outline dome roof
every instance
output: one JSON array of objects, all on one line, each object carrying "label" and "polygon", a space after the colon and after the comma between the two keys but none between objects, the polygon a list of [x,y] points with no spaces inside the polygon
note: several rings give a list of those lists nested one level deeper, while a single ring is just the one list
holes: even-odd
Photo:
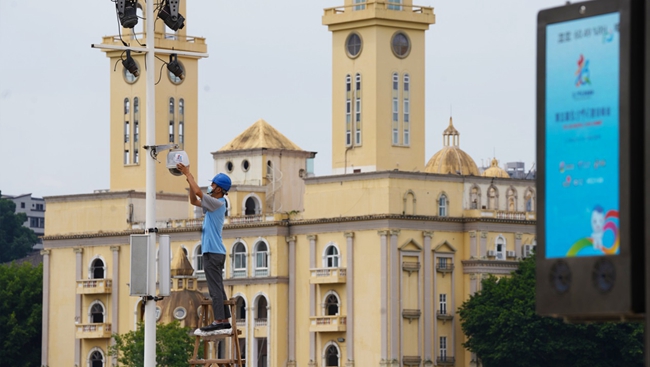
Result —
[{"label": "dome roof", "polygon": [[482,176],[486,177],[505,178],[510,178],[509,174],[503,169],[498,166],[498,162],[496,158],[493,158],[491,162],[491,166],[482,173]]},{"label": "dome roof", "polygon": [[450,118],[449,125],[443,132],[443,148],[439,151],[430,159],[425,168],[425,172],[429,173],[446,174],[472,175],[479,176],[478,169],[476,164],[469,154],[460,149],[459,144],[459,140],[460,134],[453,125],[452,118]]}]

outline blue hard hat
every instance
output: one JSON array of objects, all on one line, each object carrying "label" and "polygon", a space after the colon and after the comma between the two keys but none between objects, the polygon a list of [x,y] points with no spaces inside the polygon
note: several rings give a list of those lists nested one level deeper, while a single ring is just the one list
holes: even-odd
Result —
[{"label": "blue hard hat", "polygon": [[213,178],[212,182],[223,189],[225,191],[229,191],[231,187],[231,180],[227,175],[223,173],[219,173]]}]

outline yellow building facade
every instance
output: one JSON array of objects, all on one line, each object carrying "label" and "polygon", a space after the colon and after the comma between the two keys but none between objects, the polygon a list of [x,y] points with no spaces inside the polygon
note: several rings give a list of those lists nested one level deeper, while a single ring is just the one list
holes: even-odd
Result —
[{"label": "yellow building facade", "polygon": [[[224,281],[228,295],[239,300],[233,320],[242,331],[240,343],[247,367],[318,366],[477,366],[479,360],[461,346],[464,338],[456,312],[459,306],[481,287],[481,280],[489,275],[505,276],[516,269],[518,260],[531,254],[535,244],[535,186],[532,180],[511,179],[494,163],[480,176],[474,160],[460,148],[460,123],[437,124],[443,136],[439,151],[426,163],[424,133],[424,33],[435,20],[433,9],[402,1],[346,0],[342,6],[324,10],[323,22],[333,34],[332,104],[332,176],[313,176],[314,152],[304,150],[262,119],[253,123],[222,148],[212,152],[215,173],[226,172],[233,179],[223,237],[227,253]],[[133,152],[143,144],[143,114],[135,130],[135,99],[144,107],[144,81],[134,81],[120,68],[112,70],[121,55],[108,52],[111,64],[111,189],[93,193],[48,197],[44,243],[43,366],[111,366],[117,362],[107,354],[112,334],[130,332],[143,317],[141,298],[129,296],[130,268],[129,235],[144,233],[144,161],[135,163]],[[157,234],[170,236],[172,248],[172,295],[157,304],[157,322],[179,321],[184,325],[195,327],[198,293],[207,294],[201,247],[201,214],[188,204],[185,178],[170,175],[163,166],[157,174]],[[179,86],[170,76],[156,87],[156,139],[160,144],[183,142],[192,162],[196,162],[197,121],[196,106],[198,59],[182,59],[187,75]],[[205,52],[205,40],[157,28],[156,45]],[[211,346],[219,356],[229,349],[223,343]],[[183,99],[183,128],[181,135],[179,103]],[[105,37],[104,43],[117,42],[114,37]]]}]

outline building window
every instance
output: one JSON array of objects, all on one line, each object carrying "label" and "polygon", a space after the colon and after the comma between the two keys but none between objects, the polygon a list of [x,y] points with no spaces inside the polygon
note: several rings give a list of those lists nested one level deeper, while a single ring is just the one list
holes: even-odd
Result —
[{"label": "building window", "polygon": [[477,209],[479,208],[480,200],[480,188],[476,185],[471,188],[470,193],[470,209]]},{"label": "building window", "polygon": [[238,323],[242,322],[245,323],[246,317],[246,302],[244,298],[240,296],[238,298],[237,296],[236,313],[236,319]]},{"label": "building window", "polygon": [[360,74],[356,74],[355,80],[356,84],[355,95],[355,144],[360,146],[361,142],[361,78]]},{"label": "building window", "polygon": [[334,291],[330,291],[326,296],[324,301],[323,308],[323,316],[335,316],[340,314],[340,300],[338,296]]},{"label": "building window", "polygon": [[350,146],[352,144],[351,131],[352,106],[351,93],[351,76],[347,74],[346,79],[346,146]]},{"label": "building window", "polygon": [[451,269],[453,264],[452,263],[450,258],[443,257],[439,257],[438,259],[438,263],[437,267],[440,269]]},{"label": "building window", "polygon": [[389,0],[388,3],[389,3],[388,8],[390,10],[402,10],[402,5],[401,7],[402,1],[403,0]]},{"label": "building window", "polygon": [[501,260],[505,260],[506,258],[505,254],[506,248],[506,241],[504,237],[500,235],[496,237],[495,244],[495,258]]},{"label": "building window", "polygon": [[246,248],[244,244],[239,242],[234,246],[233,253],[233,277],[246,277]]},{"label": "building window", "polygon": [[410,82],[410,78],[408,74],[404,74],[403,106],[403,125],[404,123],[403,132],[403,143],[406,147],[410,145],[410,101],[409,94]]},{"label": "building window", "polygon": [[255,249],[255,276],[269,276],[268,259],[269,252],[268,247],[265,242],[257,242]]},{"label": "building window", "polygon": [[89,354],[88,361],[88,367],[103,367],[105,366],[104,361],[104,356],[102,351],[98,348],[93,348]]},{"label": "building window", "polygon": [[354,3],[357,4],[362,4],[360,5],[355,5],[353,9],[356,11],[360,10],[364,10],[366,6],[366,4],[365,6],[366,0],[354,0]]},{"label": "building window", "polygon": [[535,211],[535,194],[532,188],[527,188],[526,192],[524,197],[525,197],[526,210],[527,212],[531,212]]},{"label": "building window", "polygon": [[175,121],[174,117],[175,103],[174,98],[170,98],[169,101],[169,142],[174,142],[174,129]]},{"label": "building window", "polygon": [[195,251],[195,262],[194,267],[196,271],[197,272],[204,272],[203,256],[202,252],[202,248],[201,244],[200,244],[196,246]]},{"label": "building window", "polygon": [[138,164],[139,162],[139,151],[136,147],[134,150],[134,154],[133,158],[134,164]]},{"label": "building window", "polygon": [[347,53],[350,58],[356,58],[360,54],[362,46],[362,42],[360,37],[358,33],[353,32],[349,34],[346,40],[346,49]]},{"label": "building window", "polygon": [[178,112],[178,134],[180,147],[181,149],[183,148],[184,140],[184,99],[180,98],[182,99],[179,99]]},{"label": "building window", "polygon": [[339,364],[340,358],[340,353],[338,348],[335,343],[331,342],[330,344],[325,347],[325,350],[323,358],[325,367],[329,367],[335,366],[337,367],[341,365]]},{"label": "building window", "polygon": [[90,279],[104,279],[105,277],[105,265],[104,263],[101,259],[97,258],[92,261],[90,269]]},{"label": "building window", "polygon": [[336,246],[332,244],[328,246],[325,250],[324,255],[323,265],[327,268],[338,268],[339,266],[339,252]]},{"label": "building window", "polygon": [[124,165],[125,165],[129,164],[130,158],[130,154],[129,150],[125,150],[124,153]]},{"label": "building window", "polygon": [[133,140],[136,144],[139,140],[139,123],[140,115],[139,102],[139,98],[135,96],[134,101],[134,115],[133,119],[134,123],[133,129],[134,127]]},{"label": "building window", "polygon": [[488,209],[491,210],[497,210],[498,208],[498,192],[496,187],[492,185],[488,189]]},{"label": "building window", "polygon": [[440,294],[439,297],[439,313],[442,315],[446,315],[447,313],[447,295],[445,294]]},{"label": "building window", "polygon": [[129,121],[125,121],[124,126],[124,142],[127,143],[130,141],[130,126]]},{"label": "building window", "polygon": [[244,202],[244,206],[243,209],[244,215],[254,215],[261,214],[261,202],[258,197],[253,194],[250,195],[252,196],[248,196]]},{"label": "building window", "polygon": [[438,203],[438,213],[440,217],[445,217],[448,215],[447,210],[448,202],[447,197],[445,194],[441,194],[439,198]]},{"label": "building window", "polygon": [[105,317],[105,309],[103,305],[100,301],[96,301],[91,304],[89,311],[89,323],[97,324],[100,323],[104,323]]},{"label": "building window", "polygon": [[447,359],[447,337],[445,336],[441,336],[439,340],[440,358],[443,362],[444,361]]},{"label": "building window", "polygon": [[25,208],[25,203],[23,202],[19,203],[21,204],[21,208]]},{"label": "building window", "polygon": [[256,321],[267,321],[268,317],[268,304],[267,299],[263,296],[259,296],[256,308],[257,314]]},{"label": "building window", "polygon": [[397,73],[393,73],[392,78],[392,145],[399,145],[399,77]]},{"label": "building window", "polygon": [[410,44],[410,40],[406,34],[401,31],[397,31],[393,36],[391,43],[391,48],[395,56],[399,58],[405,58],[409,55],[411,45]]},{"label": "building window", "polygon": [[130,103],[129,98],[125,98],[124,101],[124,115],[129,115],[130,111]]}]

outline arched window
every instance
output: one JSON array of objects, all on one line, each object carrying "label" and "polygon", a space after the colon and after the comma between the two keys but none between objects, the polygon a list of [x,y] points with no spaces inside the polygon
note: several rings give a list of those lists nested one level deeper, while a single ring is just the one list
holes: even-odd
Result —
[{"label": "arched window", "polygon": [[488,188],[488,209],[491,210],[498,210],[498,193],[497,188],[493,185]]},{"label": "arched window", "polygon": [[237,296],[236,313],[236,319],[238,323],[242,321],[245,323],[246,317],[246,302],[244,298],[240,296],[238,298]]},{"label": "arched window", "polygon": [[180,147],[183,148],[184,140],[184,99],[180,98],[182,99],[179,99],[178,110],[178,134]]},{"label": "arched window", "polygon": [[324,316],[335,316],[340,314],[340,300],[338,296],[334,291],[331,291],[326,294],[323,305],[323,309],[322,311]]},{"label": "arched window", "polygon": [[124,101],[124,115],[129,115],[130,111],[130,103],[129,98],[125,98]]},{"label": "arched window", "polygon": [[350,146],[352,143],[352,131],[351,127],[352,105],[351,79],[351,75],[346,75],[346,146]]},{"label": "arched window", "polygon": [[511,186],[512,187],[509,187],[506,193],[508,209],[508,211],[516,211],[517,209],[517,193],[515,189]]},{"label": "arched window", "polygon": [[448,200],[446,194],[442,193],[444,194],[441,194],[438,200],[438,215],[442,217],[446,217],[448,214]]},{"label": "arched window", "polygon": [[339,252],[338,248],[334,244],[330,244],[332,245],[327,246],[324,252],[323,262],[323,266],[327,268],[338,268],[340,263]]},{"label": "arched window", "polygon": [[335,343],[331,342],[330,344],[326,345],[323,358],[324,358],[324,366],[329,367],[336,367],[340,366],[340,352],[338,347]]},{"label": "arched window", "polygon": [[480,195],[481,197],[480,188],[475,185],[471,188],[470,193],[470,209],[479,209],[480,203]]},{"label": "arched window", "polygon": [[134,124],[134,135],[133,133],[134,138],[134,142],[138,142],[139,140],[139,124],[140,114],[139,99],[138,97],[134,97],[134,120],[133,118]]},{"label": "arched window", "polygon": [[91,262],[90,273],[90,278],[93,279],[104,279],[105,277],[105,265],[101,258],[96,258]]},{"label": "arched window", "polygon": [[239,242],[234,245],[233,252],[233,277],[246,277],[246,248],[244,244]]},{"label": "arched window", "polygon": [[94,301],[91,305],[89,309],[89,323],[104,323],[105,321],[105,309],[103,304],[99,301]]},{"label": "arched window", "polygon": [[399,77],[398,73],[393,73],[392,78],[392,145],[399,145]]},{"label": "arched window", "polygon": [[204,272],[204,266],[203,261],[202,248],[201,244],[200,244],[195,247],[194,254],[195,261],[194,262],[194,267],[196,272]]},{"label": "arched window", "polygon": [[175,107],[175,103],[174,98],[170,98],[169,101],[169,142],[174,142],[174,137],[175,131],[174,133],[175,126],[174,128],[175,123],[174,114]]},{"label": "arched window", "polygon": [[525,199],[526,211],[529,212],[534,212],[535,210],[535,193],[533,189],[529,187],[526,191],[525,195]]},{"label": "arched window", "polygon": [[403,81],[403,145],[408,146],[410,145],[410,91],[409,93],[410,85],[410,78],[409,74],[405,74]]},{"label": "arched window", "polygon": [[256,315],[256,320],[265,321],[267,320],[268,314],[268,303],[265,297],[261,295],[258,299],[256,309],[257,314]]},{"label": "arched window", "polygon": [[269,276],[268,259],[269,250],[266,242],[261,241],[256,244],[255,249],[255,276]]},{"label": "arched window", "polygon": [[105,366],[104,361],[104,355],[100,348],[93,348],[90,352],[88,356],[88,364],[87,362],[88,367],[103,367]]},{"label": "arched window", "polygon": [[261,212],[261,207],[260,203],[255,196],[249,196],[246,200],[244,204],[244,214],[247,215],[253,215],[260,214]]},{"label": "arched window", "polygon": [[504,237],[500,235],[496,237],[495,244],[495,258],[501,260],[505,260],[506,258],[506,241]]}]

